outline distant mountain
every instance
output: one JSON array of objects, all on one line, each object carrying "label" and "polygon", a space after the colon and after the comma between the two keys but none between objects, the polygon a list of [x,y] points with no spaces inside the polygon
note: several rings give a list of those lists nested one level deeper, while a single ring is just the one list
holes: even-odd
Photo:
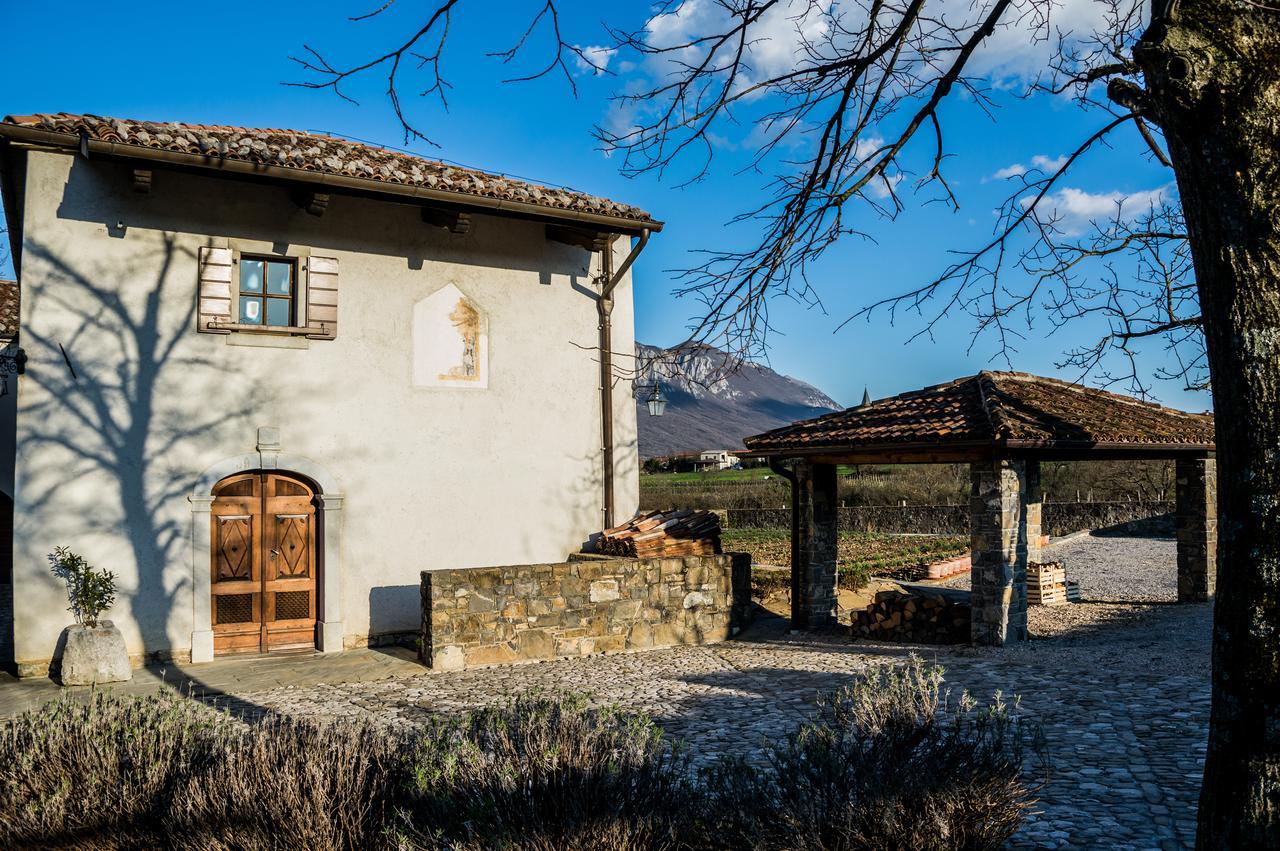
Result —
[{"label": "distant mountain", "polygon": [[[640,454],[642,458],[705,450],[742,448],[742,438],[799,420],[818,416],[842,408],[838,403],[812,385],[753,364],[742,364],[737,370],[725,352],[705,345],[675,353],[637,342],[637,361],[642,367],[637,394]],[[644,402],[656,378],[661,384],[663,395],[670,401],[663,417],[650,416]]]}]

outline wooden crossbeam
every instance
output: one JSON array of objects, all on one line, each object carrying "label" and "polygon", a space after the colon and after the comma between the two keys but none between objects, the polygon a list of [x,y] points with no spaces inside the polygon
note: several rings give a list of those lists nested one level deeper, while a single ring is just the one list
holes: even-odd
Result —
[{"label": "wooden crossbeam", "polygon": [[614,235],[608,232],[576,227],[556,225],[546,225],[546,236],[548,240],[576,246],[595,252],[605,250],[612,240]]},{"label": "wooden crossbeam", "polygon": [[314,192],[300,192],[296,197],[297,203],[304,211],[310,215],[318,217],[323,216],[327,209],[330,199],[330,195],[326,193]]},{"label": "wooden crossbeam", "polygon": [[455,234],[467,234],[471,227],[471,214],[455,210],[424,206],[421,210],[422,221],[429,225],[444,228]]}]

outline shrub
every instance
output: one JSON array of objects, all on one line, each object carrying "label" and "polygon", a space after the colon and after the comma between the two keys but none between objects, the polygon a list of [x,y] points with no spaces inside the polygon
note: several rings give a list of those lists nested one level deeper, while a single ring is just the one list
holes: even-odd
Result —
[{"label": "shrub", "polygon": [[420,743],[416,761],[415,794],[409,812],[419,846],[437,848],[501,848],[513,851],[545,851],[585,849],[658,849],[682,847],[695,793],[686,762],[648,717],[624,713],[613,707],[591,710],[583,697],[525,695],[504,706],[472,712],[459,721],[439,723]]},{"label": "shrub", "polygon": [[907,666],[879,668],[852,685],[821,700],[816,719],[785,740],[767,747],[768,768],[760,771],[739,760],[726,760],[708,773],[707,841],[733,848],[782,849],[985,849],[1002,847],[1017,829],[1034,798],[1022,777],[1023,749],[1029,731],[1000,699],[980,712],[967,697],[951,712],[941,688],[942,670],[913,659]]},{"label": "shrub", "polygon": [[377,848],[390,824],[392,787],[408,780],[406,753],[393,733],[368,726],[273,718],[251,727],[171,693],[145,698],[118,697],[97,691],[86,705],[65,696],[9,721],[0,730],[0,847],[196,847],[204,849]]},{"label": "shrub", "polygon": [[89,565],[84,558],[72,552],[67,547],[58,547],[49,557],[53,574],[66,582],[69,608],[77,623],[91,627],[97,627],[100,615],[115,603],[115,578],[113,572],[96,570]]},{"label": "shrub", "polygon": [[700,777],[650,720],[612,708],[592,709],[582,697],[524,695],[504,705],[402,731],[378,725],[272,717],[250,725],[172,693],[146,698],[120,698],[99,691],[84,705],[67,696],[0,725],[0,847],[60,848],[343,849],[446,851],[639,851],[643,849],[973,849],[998,847],[1012,835],[1032,800],[1022,779],[1018,721],[1000,701],[980,712],[968,700],[951,713],[940,690],[941,671],[914,661],[905,668],[879,671],[822,701],[816,719],[786,741],[766,747],[767,768],[727,759]]}]

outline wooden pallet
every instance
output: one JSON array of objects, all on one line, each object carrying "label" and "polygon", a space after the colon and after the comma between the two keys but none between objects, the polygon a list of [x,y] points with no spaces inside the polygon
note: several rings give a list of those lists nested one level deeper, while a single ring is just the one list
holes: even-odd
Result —
[{"label": "wooden pallet", "polygon": [[1082,598],[1080,586],[1077,581],[1067,580],[1065,584],[1066,588],[1066,598],[1068,602],[1080,602]]}]

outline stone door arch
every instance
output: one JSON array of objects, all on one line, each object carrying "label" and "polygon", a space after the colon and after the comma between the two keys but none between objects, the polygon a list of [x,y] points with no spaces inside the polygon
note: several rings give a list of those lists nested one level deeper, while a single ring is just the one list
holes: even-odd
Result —
[{"label": "stone door arch", "polygon": [[316,592],[315,615],[316,648],[323,653],[341,652],[345,631],[341,589],[342,567],[342,535],[344,498],[334,476],[324,467],[309,458],[285,453],[280,450],[278,429],[259,428],[257,451],[223,459],[205,470],[197,479],[188,498],[192,511],[191,570],[193,617],[191,645],[191,662],[206,662],[214,659],[214,640],[211,583],[214,488],[225,479],[239,473],[282,473],[300,478],[312,486],[316,510],[317,564],[318,582]]},{"label": "stone door arch", "polygon": [[215,485],[211,524],[211,597],[215,655],[314,649],[319,570],[323,561],[318,556],[316,489],[298,476],[277,472],[236,473]]}]

